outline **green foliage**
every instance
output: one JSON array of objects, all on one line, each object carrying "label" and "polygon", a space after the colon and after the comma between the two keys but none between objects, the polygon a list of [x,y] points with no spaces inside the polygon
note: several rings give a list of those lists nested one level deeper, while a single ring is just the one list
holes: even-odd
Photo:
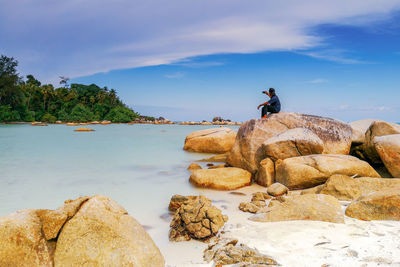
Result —
[{"label": "green foliage", "polygon": [[90,111],[91,110],[82,104],[77,104],[72,110],[70,115],[69,117],[69,121],[80,122],[85,122],[92,121],[94,118],[94,114]]},{"label": "green foliage", "polygon": [[29,84],[37,86],[41,86],[41,82],[39,81],[35,78],[34,77],[33,75],[28,75],[26,77],[27,79],[26,83]]},{"label": "green foliage", "polygon": [[55,123],[57,119],[56,117],[48,113],[46,113],[46,114],[42,116],[42,121],[51,123]]},{"label": "green foliage", "polygon": [[12,109],[10,105],[0,105],[0,121],[7,122],[20,121],[20,116],[18,112]]},{"label": "green foliage", "polygon": [[58,113],[57,115],[57,119],[63,121],[68,121],[69,116],[67,112],[66,113],[65,109],[61,109]]},{"label": "green foliage", "polygon": [[43,84],[32,75],[26,75],[26,82],[20,78],[17,71],[18,62],[13,58],[2,56],[0,58],[0,107],[1,105],[0,121],[31,121],[35,120],[40,121],[47,121],[51,122],[54,118],[64,121],[77,121],[84,122],[92,120],[102,120],[106,119],[115,122],[129,122],[141,116],[131,109],[127,108],[117,95],[117,93],[114,89],[102,88],[94,84],[86,85],[74,83],[68,86],[68,77],[60,77],[63,86],[59,88],[55,88],[50,84]]},{"label": "green foliage", "polygon": [[35,112],[32,111],[28,111],[23,118],[23,121],[28,122],[36,121],[35,120]]},{"label": "green foliage", "polygon": [[121,122],[125,123],[126,122],[130,122],[139,117],[139,114],[136,113],[130,109],[125,107],[120,106],[115,108],[114,108],[106,115],[105,119],[114,122]]}]

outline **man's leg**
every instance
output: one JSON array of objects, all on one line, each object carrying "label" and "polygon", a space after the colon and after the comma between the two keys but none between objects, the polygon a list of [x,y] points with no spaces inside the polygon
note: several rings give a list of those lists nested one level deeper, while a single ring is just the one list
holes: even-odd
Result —
[{"label": "man's leg", "polygon": [[264,119],[262,118],[267,118],[268,106],[269,105],[265,105],[262,107],[261,114],[261,118]]}]

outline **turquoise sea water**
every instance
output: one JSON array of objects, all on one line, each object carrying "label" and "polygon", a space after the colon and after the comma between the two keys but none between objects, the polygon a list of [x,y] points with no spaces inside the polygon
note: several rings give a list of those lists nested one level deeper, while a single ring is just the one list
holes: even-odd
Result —
[{"label": "turquoise sea water", "polygon": [[190,132],[215,126],[158,125],[140,124],[131,125],[118,124],[114,125],[94,125],[86,126],[97,130],[93,132],[73,132],[77,127],[62,125],[51,125],[44,127],[25,125],[0,125],[0,216],[22,209],[30,208],[39,209],[53,209],[63,205],[64,200],[86,195],[102,194],[110,197],[119,203],[134,217],[149,229],[158,227],[161,220],[159,216],[166,213],[170,197],[174,194],[198,194],[203,190],[192,187],[188,180],[190,174],[186,169],[191,162],[209,156],[208,154],[188,153],[182,149],[185,138]]}]

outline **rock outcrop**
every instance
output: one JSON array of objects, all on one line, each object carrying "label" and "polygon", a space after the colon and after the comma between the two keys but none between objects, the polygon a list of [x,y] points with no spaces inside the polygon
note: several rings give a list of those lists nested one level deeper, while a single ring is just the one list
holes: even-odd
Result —
[{"label": "rock outcrop", "polygon": [[378,173],[366,162],[352,156],[344,155],[310,155],[301,157],[289,158],[275,163],[276,173],[275,181],[280,183],[286,186],[290,189],[303,189],[313,187],[323,183],[331,176],[335,174],[341,174],[351,176],[356,175],[366,177],[380,177]]},{"label": "rock outcrop", "polygon": [[222,154],[218,154],[208,158],[205,158],[198,161],[200,162],[227,162],[228,154],[229,153],[224,153]]},{"label": "rock outcrop", "polygon": [[228,128],[224,127],[214,128],[196,131],[188,135],[185,140],[184,149],[185,150],[193,152],[214,153],[224,153],[230,151],[235,141],[236,133],[232,130]]},{"label": "rock outcrop", "polygon": [[191,171],[199,169],[203,169],[202,168],[199,164],[195,163],[191,163],[188,167],[187,170]]},{"label": "rock outcrop", "polygon": [[238,208],[244,212],[256,213],[262,208],[266,207],[266,201],[264,200],[271,199],[271,196],[266,193],[262,192],[255,192],[252,197],[251,202],[241,202]]},{"label": "rock outcrop", "polygon": [[388,135],[374,138],[374,142],[375,148],[380,158],[384,164],[387,169],[393,177],[400,177],[400,134],[396,134],[394,135]]},{"label": "rock outcrop", "polygon": [[300,156],[315,154],[322,154],[324,150],[324,144],[320,138],[313,132],[305,128],[295,128],[289,130],[270,138],[262,144],[263,153],[266,157],[270,158],[274,161],[279,159],[283,159]]},{"label": "rock outcrop", "polygon": [[21,210],[0,218],[0,266],[13,266],[40,267],[53,266],[53,255],[55,247],[55,242],[48,242],[45,238],[42,232],[42,223],[35,210]]},{"label": "rock outcrop", "polygon": [[208,246],[208,247],[204,252],[204,260],[208,262],[214,261],[215,265],[218,266],[232,264],[242,263],[246,266],[274,266],[279,264],[269,256],[260,253],[257,249],[253,249],[243,244],[238,243],[238,240],[234,239],[224,239],[219,241]]},{"label": "rock outcrop", "polygon": [[94,196],[85,202],[74,216],[66,222],[58,237],[54,260],[55,266],[81,266],[87,264],[102,266],[164,266],[164,260],[159,250],[151,238],[140,224],[132,217],[128,215],[127,211],[110,198],[103,196]]},{"label": "rock outcrop", "polygon": [[288,113],[282,112],[281,113],[273,114],[267,119],[263,119],[251,120],[244,123],[240,128],[228,159],[228,163],[232,166],[242,168],[247,170],[254,174],[257,172],[259,166],[258,163],[266,157],[261,148],[262,144],[271,138],[288,130],[296,128],[305,128],[313,132],[324,144],[324,149],[323,153],[328,154],[348,154],[350,150],[352,133],[351,127],[344,123],[333,119],[303,114]]},{"label": "rock outcrop", "polygon": [[281,196],[285,194],[289,191],[287,187],[279,183],[275,183],[271,185],[267,188],[267,193],[272,196],[275,197]]},{"label": "rock outcrop", "polygon": [[205,197],[200,196],[193,199],[189,199],[182,204],[176,212],[170,226],[171,228],[169,236],[171,241],[187,241],[193,238],[201,240],[210,238],[216,235],[220,229],[228,219],[228,217],[223,215],[219,209],[211,205],[211,201]]},{"label": "rock outcrop", "polygon": [[273,161],[269,158],[266,158],[260,162],[260,166],[255,176],[255,182],[260,185],[267,187],[274,183],[275,181],[275,165]]},{"label": "rock outcrop", "polygon": [[391,123],[380,121],[374,121],[368,129],[365,136],[365,142],[362,147],[365,157],[371,162],[375,164],[382,163],[381,159],[378,154],[376,150],[374,141],[376,137],[389,135],[400,134],[400,125],[398,125]]},{"label": "rock outcrop", "polygon": [[69,200],[65,201],[65,205],[60,207],[55,210],[37,210],[37,213],[42,222],[43,226],[43,233],[47,241],[56,238],[64,224],[76,214],[81,207],[90,197],[81,197],[74,200]]},{"label": "rock outcrop", "polygon": [[251,182],[251,173],[245,170],[238,168],[229,167],[227,168],[205,169],[194,170],[190,177],[190,182],[197,186],[211,188],[221,190],[233,190],[245,186],[249,185]]},{"label": "rock outcrop", "polygon": [[[280,199],[282,202],[275,201],[270,203],[269,207],[264,211],[267,213],[260,213],[251,217],[250,220],[261,222],[271,222],[297,220],[307,220],[322,221],[338,223],[344,223],[344,216],[339,201],[335,198],[331,196],[322,194],[308,194],[306,195],[302,195],[286,197]],[[271,203],[274,203],[272,206]]]},{"label": "rock outcrop", "polygon": [[75,200],[66,201],[65,205],[55,210],[22,210],[0,218],[0,266],[82,266],[86,265],[97,266],[165,266],[164,260],[159,250],[142,226],[120,206],[112,200],[104,196],[81,197]]},{"label": "rock outcrop", "polygon": [[376,192],[363,196],[356,201],[351,203],[347,208],[345,214],[350,217],[356,218],[356,219],[369,221],[370,220],[400,220],[400,186]]},{"label": "rock outcrop", "polygon": [[304,190],[301,194],[309,194],[309,193],[330,195],[340,200],[349,201],[356,200],[362,196],[370,194],[376,192],[383,191],[395,187],[400,187],[400,179],[375,178],[371,177],[366,177],[354,178],[344,175],[333,175],[327,180],[325,184],[318,186],[315,188]]},{"label": "rock outcrop", "polygon": [[169,210],[171,211],[175,211],[179,209],[183,204],[189,201],[192,201],[198,198],[197,196],[187,196],[177,195],[173,195],[171,198],[169,205]]},{"label": "rock outcrop", "polygon": [[373,119],[362,119],[364,120],[360,120],[349,123],[352,129],[352,142],[356,144],[361,144],[365,143],[365,135],[368,129],[371,125],[374,122],[379,120]]}]

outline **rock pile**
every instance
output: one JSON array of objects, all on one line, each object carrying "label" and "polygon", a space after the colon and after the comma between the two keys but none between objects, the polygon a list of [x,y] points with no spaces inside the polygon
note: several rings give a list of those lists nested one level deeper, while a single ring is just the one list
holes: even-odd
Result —
[{"label": "rock pile", "polygon": [[266,202],[265,200],[271,199],[271,196],[266,193],[261,192],[257,192],[252,195],[252,197],[251,202],[244,202],[240,203],[239,208],[241,210],[245,212],[256,213],[262,208],[266,206]]},{"label": "rock pile", "polygon": [[228,217],[222,214],[220,210],[212,205],[210,200],[203,196],[197,197],[190,197],[180,205],[180,206],[176,211],[170,226],[171,228],[169,236],[171,241],[187,241],[193,238],[201,240],[205,240],[215,236],[228,219]]},{"label": "rock pile", "polygon": [[[282,113],[273,114],[267,119],[255,119],[245,122],[240,128],[228,159],[228,163],[232,166],[242,168],[247,170],[254,174],[258,171],[260,161],[267,157],[266,152],[263,150],[268,147],[268,152],[275,156],[283,155],[288,156],[293,154],[276,153],[280,151],[293,151],[298,154],[320,151],[319,143],[323,143],[323,154],[348,154],[350,150],[351,144],[352,130],[350,126],[342,122],[333,119],[303,114],[290,113],[280,112]],[[297,153],[296,149],[296,144],[302,147]],[[269,143],[267,141],[274,137],[275,142]],[[307,130],[293,130],[291,129],[302,128]],[[266,141],[267,143],[263,149],[263,145]],[[288,139],[285,142],[284,138]]]},{"label": "rock pile", "polygon": [[156,245],[140,224],[119,205],[114,201],[104,196],[97,195],[92,197],[85,197],[70,201],[66,201],[65,205],[55,210],[22,210],[0,218],[0,266],[81,266],[85,265],[102,266],[165,266],[164,259]]},{"label": "rock pile", "polygon": [[224,239],[219,241],[208,246],[208,247],[204,252],[204,260],[208,262],[214,261],[215,265],[217,266],[242,263],[245,264],[242,266],[251,266],[248,264],[257,264],[253,266],[272,266],[279,265],[275,260],[268,256],[260,253],[257,249],[253,249],[243,244],[241,244],[235,239]]}]

